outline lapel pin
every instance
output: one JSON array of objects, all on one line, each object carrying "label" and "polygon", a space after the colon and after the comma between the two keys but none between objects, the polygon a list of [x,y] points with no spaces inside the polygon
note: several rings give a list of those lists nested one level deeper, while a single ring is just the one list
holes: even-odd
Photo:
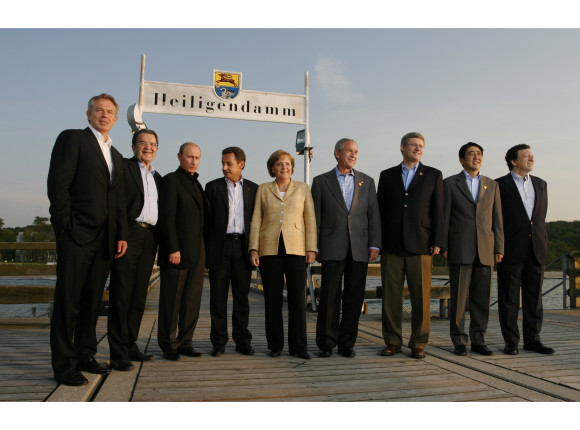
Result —
[{"label": "lapel pin", "polygon": [[359,182],[358,186],[359,185],[360,188],[364,182],[365,181],[360,181],[362,182]]},{"label": "lapel pin", "polygon": [[419,175],[423,175],[423,172],[419,172]]},{"label": "lapel pin", "polygon": [[484,189],[487,189],[487,186],[484,186]]}]

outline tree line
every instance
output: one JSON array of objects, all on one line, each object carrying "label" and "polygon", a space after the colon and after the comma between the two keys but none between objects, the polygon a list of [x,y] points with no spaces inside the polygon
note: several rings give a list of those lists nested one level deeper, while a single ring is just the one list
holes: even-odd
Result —
[{"label": "tree line", "polygon": [[[580,221],[554,221],[547,223],[547,229],[549,238],[548,259],[550,262],[555,260],[568,251],[580,251]],[[55,242],[55,236],[48,217],[44,217],[36,216],[32,224],[25,227],[5,228],[4,220],[0,217],[0,242],[16,242],[19,235],[23,242]],[[23,261],[40,262],[56,261],[56,251],[26,251],[0,250],[1,261],[5,262],[21,260]],[[439,266],[446,266],[445,260],[441,256],[436,256],[434,260],[434,265]]]}]

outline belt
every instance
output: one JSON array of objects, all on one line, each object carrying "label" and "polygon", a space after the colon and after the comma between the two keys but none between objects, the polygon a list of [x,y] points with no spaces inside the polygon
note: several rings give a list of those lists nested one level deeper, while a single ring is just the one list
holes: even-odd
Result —
[{"label": "belt", "polygon": [[238,233],[228,233],[230,234],[226,234],[226,238],[232,240],[236,240],[240,239],[244,237],[244,234]]},{"label": "belt", "polygon": [[130,222],[130,226],[134,227],[138,227],[152,230],[156,227],[152,225],[147,223],[135,221],[134,220]]}]

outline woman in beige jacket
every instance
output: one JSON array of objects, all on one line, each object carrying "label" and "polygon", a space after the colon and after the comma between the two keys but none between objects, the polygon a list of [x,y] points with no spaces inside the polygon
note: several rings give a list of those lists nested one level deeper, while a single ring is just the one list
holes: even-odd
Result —
[{"label": "woman in beige jacket", "polygon": [[267,165],[269,174],[276,179],[272,182],[260,185],[257,191],[250,232],[249,247],[251,263],[260,269],[264,290],[267,344],[272,357],[279,356],[284,345],[284,336],[282,310],[284,278],[286,276],[288,311],[288,339],[289,353],[303,359],[310,359],[307,349],[305,295],[306,265],[314,261],[317,249],[315,212],[311,192],[307,184],[290,180],[294,167],[294,159],[290,154],[282,150],[277,150],[268,158]]}]

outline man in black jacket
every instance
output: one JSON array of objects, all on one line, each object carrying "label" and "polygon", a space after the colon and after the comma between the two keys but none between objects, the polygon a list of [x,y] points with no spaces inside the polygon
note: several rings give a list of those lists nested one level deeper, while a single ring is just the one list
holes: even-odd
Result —
[{"label": "man in black jacket", "polygon": [[242,176],[246,158],[244,151],[237,147],[229,147],[222,150],[222,170],[224,177],[213,180],[206,185],[205,190],[210,206],[211,216],[206,220],[207,242],[207,259],[206,266],[209,270],[211,327],[212,356],[219,356],[223,354],[228,340],[227,321],[227,304],[229,285],[231,280],[233,301],[232,324],[232,337],[236,345],[236,351],[246,355],[253,355],[254,351],[251,345],[252,333],[248,330],[249,316],[249,304],[248,299],[251,277],[251,267],[248,256],[249,231],[254,207],[255,197],[258,185]]},{"label": "man in black jacket", "polygon": [[112,369],[120,371],[128,371],[134,368],[132,361],[148,361],[154,356],[142,353],[136,343],[145,307],[149,282],[157,249],[156,227],[158,219],[158,193],[161,183],[161,175],[153,168],[152,164],[158,149],[158,137],[154,130],[143,129],[136,132],[132,139],[133,158],[124,160],[125,178],[125,188],[128,229],[128,249],[124,257],[114,260],[112,267],[109,293],[108,336]]},{"label": "man in black jacket", "polygon": [[505,241],[505,254],[498,268],[498,305],[500,324],[505,343],[504,353],[512,355],[519,354],[518,345],[520,338],[517,324],[521,291],[523,314],[523,327],[524,349],[544,354],[553,354],[555,350],[540,343],[540,333],[543,321],[542,288],[545,267],[547,263],[548,239],[545,220],[548,202],[547,185],[544,180],[530,175],[534,165],[533,153],[528,145],[521,144],[508,149],[505,158],[510,172],[505,176],[495,179],[499,185],[502,205]]},{"label": "man in black jacket", "polygon": [[50,336],[54,377],[59,383],[73,386],[87,384],[87,380],[79,371],[101,374],[108,374],[109,366],[96,362],[94,356],[97,350],[96,328],[103,291],[113,258],[120,258],[126,251],[127,223],[123,204],[124,194],[124,172],[122,155],[112,146],[109,132],[117,120],[118,105],[113,97],[107,94],[101,94],[89,100],[87,114],[89,125],[85,130],[65,130],[58,136],[52,152],[47,182],[47,189],[50,206],[51,221],[56,235],[58,260],[55,294]]},{"label": "man in black jacket", "polygon": [[430,297],[432,266],[432,256],[439,254],[444,242],[444,195],[442,173],[438,170],[420,163],[426,139],[419,133],[411,132],[402,137],[400,148],[404,162],[381,172],[377,191],[382,227],[381,274],[383,289],[383,335],[386,346],[380,353],[385,356],[390,356],[400,351],[402,340],[402,295],[405,277],[408,285],[413,312],[411,334],[408,345],[412,351],[412,358],[424,359],[430,331]]},{"label": "man in black jacket", "polygon": [[197,357],[203,354],[194,349],[192,339],[199,315],[205,264],[205,251],[203,239],[204,221],[208,211],[205,194],[198,180],[197,170],[201,157],[201,150],[194,142],[188,142],[181,145],[178,155],[180,165],[176,171],[168,174],[163,178],[159,203],[159,217],[160,239],[159,255],[160,275],[160,288],[158,330],[158,342],[167,360],[178,360],[182,355]]}]

